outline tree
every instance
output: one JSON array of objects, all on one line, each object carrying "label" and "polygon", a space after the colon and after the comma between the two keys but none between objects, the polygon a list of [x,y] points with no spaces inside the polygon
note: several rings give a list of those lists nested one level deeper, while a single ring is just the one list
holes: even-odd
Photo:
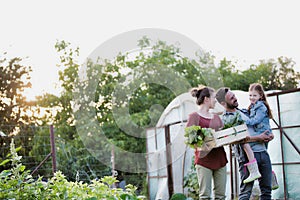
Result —
[{"label": "tree", "polygon": [[[5,58],[6,54],[5,52],[1,57],[3,58],[0,62],[0,123],[0,130],[7,135],[1,138],[0,136],[0,141],[3,151],[1,151],[1,158],[5,158],[9,150],[8,146],[10,143],[10,138],[17,134],[23,135],[22,134],[28,133],[28,138],[22,137],[18,140],[16,140],[16,145],[21,146],[30,143],[30,136],[32,136],[32,131],[28,131],[29,127],[33,120],[31,116],[25,115],[26,111],[30,109],[30,106],[26,100],[22,93],[25,88],[31,87],[30,78],[31,67],[22,64],[22,59],[17,57],[10,59]],[[25,149],[21,149],[20,154],[23,155],[25,154]]]},{"label": "tree", "polygon": [[[78,77],[78,73],[79,65],[77,59],[79,55],[79,48],[72,49],[70,43],[64,41],[56,42],[55,48],[59,55],[60,60],[59,69],[60,67],[59,75],[59,79],[62,89],[62,93],[58,96],[47,93],[37,97],[35,103],[36,108],[46,110],[46,114],[38,119],[40,125],[52,124],[54,127],[56,151],[57,170],[61,171],[67,176],[68,180],[74,181],[77,179],[84,181],[89,181],[95,178],[102,177],[110,173],[105,166],[90,154],[83,144],[78,134],[75,126],[73,110],[72,109],[72,104],[75,81],[76,77]],[[51,152],[50,146],[43,147],[43,141],[38,140],[40,137],[49,136],[49,130],[39,130],[33,139],[35,141],[29,154],[41,160],[40,152]],[[51,173],[48,166],[44,164],[38,174],[46,177],[50,177]],[[50,143],[48,138],[48,143]]]},{"label": "tree", "polygon": [[221,75],[223,81],[223,85],[232,89],[233,90],[235,90],[243,88],[244,83],[245,84],[241,76],[240,72],[233,63],[225,58],[221,60],[218,67],[218,70]]},{"label": "tree", "polygon": [[[132,172],[137,172],[134,185],[142,186],[142,180],[146,178],[146,173],[140,173],[146,163],[145,157],[139,158],[127,156],[126,152],[135,153],[145,153],[146,149],[145,132],[146,128],[155,126],[162,113],[169,103],[178,95],[189,91],[190,88],[203,84],[205,85],[216,82],[217,73],[216,68],[212,66],[213,56],[206,54],[202,54],[198,61],[193,60],[180,56],[180,48],[162,41],[154,43],[149,39],[144,38],[137,42],[140,44],[140,51],[134,54],[119,54],[112,60],[103,60],[103,58],[98,58],[101,62],[90,60],[86,62],[86,70],[83,77],[76,85],[76,99],[74,103],[76,108],[75,116],[76,122],[76,127],[80,127],[85,137],[87,147],[91,146],[95,149],[109,149],[114,146],[125,151],[115,151],[115,160],[116,168],[125,171],[125,178],[129,174],[128,169]],[[95,152],[96,157],[106,157],[102,152]],[[103,140],[107,141],[103,148],[100,148]],[[96,115],[97,121],[93,120]]]},{"label": "tree", "polygon": [[[30,72],[32,71],[30,66],[25,66],[19,63],[23,60],[16,57],[7,61],[7,59],[0,60],[0,109],[0,120],[3,124],[12,125],[14,126],[18,124],[25,124],[30,122],[25,115],[22,115],[22,112],[26,112],[26,109],[28,109],[28,105],[26,102],[26,98],[22,94],[25,88],[31,87],[30,78]],[[12,130],[8,130],[9,134]]]},{"label": "tree", "polygon": [[292,59],[284,57],[280,57],[276,59],[260,60],[259,64],[257,65],[252,64],[248,69],[244,70],[238,70],[236,66],[230,61],[225,58],[221,60],[217,68],[222,78],[224,86],[228,87],[234,90],[239,90],[248,91],[249,84],[257,82],[263,85],[265,90],[285,90],[297,88],[300,78],[300,74],[294,70],[295,63]]},{"label": "tree", "polygon": [[[287,90],[297,88],[300,77],[300,73],[295,71],[294,68],[295,62],[291,58],[281,57],[276,58],[278,59],[261,60],[258,65],[252,65],[249,69],[242,72],[242,74],[245,79],[248,86],[252,83],[257,82],[263,85],[265,90]],[[241,88],[247,92],[248,88]]]},{"label": "tree", "polygon": [[64,41],[56,42],[55,48],[60,55],[60,64],[59,79],[63,90],[61,94],[58,98],[53,97],[52,101],[46,102],[42,97],[41,101],[49,105],[56,106],[58,109],[53,118],[53,124],[55,128],[55,135],[58,136],[57,143],[58,148],[57,153],[58,169],[62,171],[67,176],[69,180],[75,180],[78,172],[80,178],[87,181],[97,177],[107,175],[107,166],[104,165],[91,155],[84,146],[78,134],[75,126],[73,109],[72,108],[73,95],[76,85],[76,79],[79,75],[79,65],[77,59],[79,55],[79,48],[72,49],[70,43]]},{"label": "tree", "polygon": [[[60,97],[55,97],[48,94],[38,98],[37,103],[38,106],[54,106],[59,108],[56,114],[49,119],[54,124],[56,136],[59,137],[58,150],[57,149],[59,167],[71,180],[75,180],[76,172],[86,172],[87,176],[96,177],[110,173],[110,166],[106,166],[97,161],[98,157],[110,159],[110,155],[111,147],[99,137],[93,137],[97,147],[103,147],[104,150],[96,155],[91,155],[88,151],[89,146],[84,146],[77,132],[81,130],[86,130],[86,134],[95,134],[100,131],[95,126],[91,126],[91,122],[87,116],[82,116],[83,111],[94,109],[97,120],[96,124],[101,126],[102,133],[109,142],[126,151],[132,152],[145,153],[145,138],[132,136],[122,129],[131,122],[144,130],[145,127],[150,127],[155,125],[164,109],[175,96],[181,93],[186,92],[193,86],[196,86],[205,80],[196,61],[191,61],[187,58],[181,57],[179,48],[160,41],[150,47],[146,37],[139,41],[142,49],[147,47],[151,49],[151,55],[142,51],[133,59],[128,59],[128,55],[118,54],[114,60],[107,60],[101,64],[87,61],[86,81],[80,82],[77,78],[81,76],[76,58],[80,49],[72,49],[69,43],[62,41],[56,43],[56,49],[60,56],[61,71],[59,73],[61,84],[63,91]],[[141,177],[145,178],[145,174],[137,172],[141,165],[145,165],[145,160],[141,164],[127,158],[116,152],[117,166],[129,166],[138,173],[129,176],[135,176],[140,178],[131,178],[135,181],[133,184],[140,186],[144,183]],[[126,91],[131,94],[129,102],[123,99],[114,99],[116,92],[116,88]],[[119,122],[115,120],[113,108],[124,108],[124,105],[129,111],[129,116],[125,115],[120,115]],[[86,102],[74,113],[75,100],[82,101],[84,98]],[[75,117],[77,114],[83,123],[82,125],[77,124]],[[134,77],[129,85],[124,84],[129,76]],[[91,80],[96,80],[96,86],[92,84],[84,84]],[[97,163],[98,172],[90,165]],[[39,148],[35,148],[32,152],[34,154],[39,151]],[[142,136],[146,133],[142,131],[138,133]],[[153,79],[153,73],[154,75],[160,79]],[[183,84],[178,84],[178,79]],[[43,125],[48,120],[44,119]],[[124,74],[124,70],[127,70],[127,74]],[[162,81],[157,84],[157,80]],[[74,95],[79,95],[77,99]],[[89,92],[93,93],[91,96]]]}]

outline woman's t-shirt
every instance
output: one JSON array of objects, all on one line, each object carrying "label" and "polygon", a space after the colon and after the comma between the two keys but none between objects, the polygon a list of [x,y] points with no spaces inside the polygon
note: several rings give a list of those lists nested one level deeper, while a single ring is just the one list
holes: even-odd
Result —
[{"label": "woman's t-shirt", "polygon": [[[201,158],[200,157],[200,152],[196,148],[195,153],[195,159],[194,164],[197,164],[213,170],[218,169],[223,167],[228,163],[225,151],[223,147],[219,147],[211,150],[205,157]],[[223,125],[222,121],[218,115],[214,115],[212,119],[201,116],[196,112],[189,114],[189,120],[188,118],[187,126],[198,125],[204,128],[211,128],[217,131],[221,129]]]}]

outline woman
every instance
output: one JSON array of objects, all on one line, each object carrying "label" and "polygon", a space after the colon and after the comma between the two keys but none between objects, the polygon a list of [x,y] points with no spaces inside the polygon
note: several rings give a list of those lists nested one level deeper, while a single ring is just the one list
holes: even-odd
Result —
[{"label": "woman", "polygon": [[[211,199],[211,191],[212,179],[214,184],[213,190],[214,192],[214,199],[225,199],[226,181],[226,166],[227,162],[226,154],[223,147],[219,147],[211,150],[207,155],[203,155],[204,152],[201,152],[197,147],[195,150],[195,162],[194,162],[197,172],[198,181],[199,185],[199,199]],[[190,114],[188,119],[187,126],[197,125],[203,128],[211,128],[217,131],[221,129],[223,125],[222,121],[218,115],[210,113],[209,110],[215,107],[216,102],[214,89],[204,86],[200,86],[197,88],[193,88],[191,91],[192,96],[196,98],[196,102],[199,106],[199,110]]]}]

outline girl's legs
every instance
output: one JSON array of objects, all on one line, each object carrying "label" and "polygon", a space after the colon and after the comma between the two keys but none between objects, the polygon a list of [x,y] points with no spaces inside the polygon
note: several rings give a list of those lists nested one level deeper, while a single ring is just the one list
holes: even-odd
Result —
[{"label": "girl's legs", "polygon": [[244,165],[247,166],[247,167],[249,171],[249,177],[242,182],[244,183],[248,183],[253,181],[261,177],[261,175],[258,168],[257,162],[254,156],[254,154],[249,144],[248,143],[244,143],[246,144],[243,144],[243,148],[247,155],[248,159],[249,162]]},{"label": "girl's legs", "polygon": [[242,145],[245,152],[246,152],[247,156],[249,162],[254,160],[255,159],[254,154],[249,144],[247,143],[246,143]]}]

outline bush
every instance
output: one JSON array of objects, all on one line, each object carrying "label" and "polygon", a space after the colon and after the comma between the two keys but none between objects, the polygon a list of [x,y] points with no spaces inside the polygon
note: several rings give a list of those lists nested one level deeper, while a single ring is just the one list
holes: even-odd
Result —
[{"label": "bush", "polygon": [[[184,188],[187,188],[188,192],[188,197],[191,197],[193,199],[198,199],[199,197],[199,187],[197,175],[196,171],[195,166],[193,163],[190,170],[184,178]],[[193,159],[192,164],[194,161],[194,156]]]},{"label": "bush", "polygon": [[11,161],[11,168],[7,170],[3,170],[0,174],[0,199],[12,199],[16,200],[23,199],[40,199],[47,200],[74,199],[98,200],[96,199],[129,200],[139,200],[145,198],[142,196],[137,196],[135,192],[137,188],[132,185],[127,185],[125,191],[119,188],[110,187],[117,182],[116,177],[106,176],[98,180],[92,180],[90,184],[84,183],[80,181],[70,182],[72,181],[67,181],[66,177],[59,171],[55,173],[53,177],[47,182],[42,181],[42,177],[40,177],[36,180],[33,179],[29,170],[25,170],[25,166],[21,162],[21,156],[18,156],[15,147],[13,139],[10,146],[11,153],[8,159],[4,160],[0,165],[3,165]]}]

